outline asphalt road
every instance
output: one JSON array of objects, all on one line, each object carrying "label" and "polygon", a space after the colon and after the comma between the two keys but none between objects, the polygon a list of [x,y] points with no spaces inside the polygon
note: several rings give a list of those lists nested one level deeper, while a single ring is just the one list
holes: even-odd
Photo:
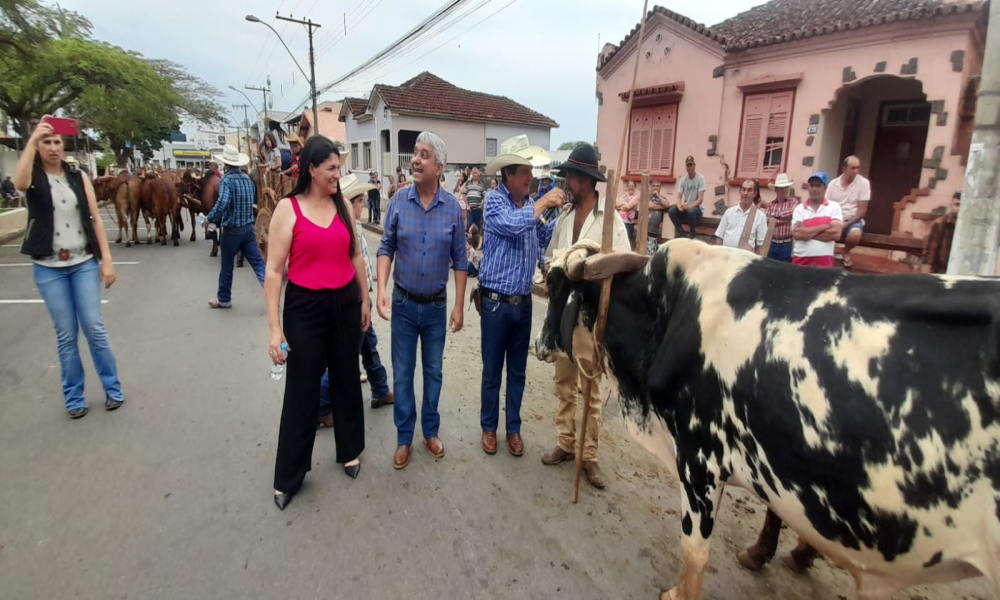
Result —
[{"label": "asphalt road", "polygon": [[[119,281],[105,296],[104,314],[126,396],[124,408],[110,414],[100,409],[103,396],[81,335],[91,414],[75,422],[64,416],[53,328],[17,247],[0,247],[0,593],[0,599],[191,599],[278,598],[409,599],[652,599],[675,583],[681,569],[679,487],[656,460],[628,439],[614,398],[606,403],[600,460],[610,484],[603,492],[582,484],[580,503],[570,504],[572,464],[544,467],[539,457],[554,444],[556,401],[551,366],[530,358],[523,414],[526,452],[520,460],[509,455],[502,440],[499,454],[487,457],[479,448],[479,329],[474,309],[466,311],[466,329],[448,337],[441,411],[446,457],[437,461],[418,443],[405,471],[392,470],[395,436],[391,409],[366,410],[367,442],[360,479],[351,481],[334,462],[332,431],[319,431],[312,470],[303,489],[284,513],[273,506],[271,484],[283,385],[268,378],[266,315],[262,292],[248,267],[236,272],[232,310],[212,311],[204,304],[215,295],[219,261],[208,257],[208,243],[184,238],[181,247],[112,245]],[[761,505],[740,490],[729,490],[722,509],[705,586],[706,598],[810,600],[853,596],[853,583],[846,574],[820,563],[808,576],[794,576],[777,562],[758,575],[742,571],[735,559],[737,551],[753,542],[764,515]],[[905,591],[893,600],[990,598],[982,580]],[[375,317],[382,357],[389,360],[389,324]],[[536,330],[546,307],[543,300],[534,301]],[[786,532],[778,552],[790,551],[796,539]],[[378,240],[368,233],[372,253]]]}]

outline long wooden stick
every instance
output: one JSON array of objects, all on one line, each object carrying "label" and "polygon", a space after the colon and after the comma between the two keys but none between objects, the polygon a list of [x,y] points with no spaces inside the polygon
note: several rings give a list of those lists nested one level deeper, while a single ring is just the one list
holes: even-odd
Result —
[{"label": "long wooden stick", "polygon": [[777,223],[777,219],[773,217],[769,221],[767,231],[764,242],[758,253],[763,257],[768,257],[769,251],[772,241],[773,233]]},{"label": "long wooden stick", "polygon": [[647,254],[647,246],[646,242],[648,233],[648,229],[650,193],[650,177],[648,173],[641,174],[640,198],[638,208],[638,221],[636,229],[636,251],[643,255]]},{"label": "long wooden stick", "polygon": [[[627,105],[617,166],[616,170],[608,172],[609,188],[605,198],[602,245],[601,250],[603,254],[612,251],[614,235],[614,212],[618,183],[617,176],[621,173],[638,70],[647,14],[648,0],[644,0],[643,10],[635,52],[636,56]],[[603,279],[602,284],[598,316],[594,329],[595,339],[592,364],[594,368],[600,368],[600,345],[603,339],[610,299],[612,278]],[[586,435],[586,430],[590,415],[589,396],[585,394],[597,383],[587,378],[584,384],[584,400],[583,405],[582,428],[579,433],[579,444],[576,461],[572,500],[574,504],[578,501],[579,482],[582,465],[582,458]]]}]

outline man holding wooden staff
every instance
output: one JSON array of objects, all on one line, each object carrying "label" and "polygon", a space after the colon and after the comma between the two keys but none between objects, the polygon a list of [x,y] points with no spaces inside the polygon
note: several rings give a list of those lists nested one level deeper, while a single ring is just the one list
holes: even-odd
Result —
[{"label": "man holding wooden staff", "polygon": [[[557,175],[564,177],[571,199],[571,207],[560,216],[552,235],[552,240],[546,253],[546,268],[551,261],[555,252],[566,251],[582,238],[602,243],[605,206],[599,200],[596,188],[597,181],[606,182],[606,177],[599,171],[597,155],[592,145],[584,145],[573,150],[567,161],[556,168]],[[582,376],[599,376],[600,367],[591,362],[594,354],[593,339],[582,326],[574,330],[573,345],[579,366],[565,356],[557,357],[555,368],[555,381],[560,404],[556,419],[557,443],[555,449],[543,456],[542,462],[547,465],[556,465],[562,462],[575,460],[576,436],[576,408]],[[597,462],[597,456],[602,407],[597,380],[590,386],[590,396],[584,400],[589,404],[590,418],[587,424],[582,462],[584,472],[592,486],[601,489],[605,487],[605,480]],[[623,221],[618,214],[614,214],[613,250],[629,252],[631,248]]]}]

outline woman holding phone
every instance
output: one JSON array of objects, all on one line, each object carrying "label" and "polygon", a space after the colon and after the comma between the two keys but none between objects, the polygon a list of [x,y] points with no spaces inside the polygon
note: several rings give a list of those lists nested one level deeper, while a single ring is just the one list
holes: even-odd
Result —
[{"label": "woman holding phone", "polygon": [[47,115],[33,132],[15,170],[14,185],[27,196],[28,224],[20,252],[32,258],[34,280],[55,325],[65,407],[69,416],[74,419],[84,417],[88,411],[84,393],[84,372],[78,348],[78,332],[82,328],[90,349],[92,358],[105,392],[105,410],[116,410],[124,401],[115,361],[101,314],[101,281],[108,289],[116,280],[106,234],[98,212],[95,194],[90,179],[64,161],[63,139],[54,132]]}]

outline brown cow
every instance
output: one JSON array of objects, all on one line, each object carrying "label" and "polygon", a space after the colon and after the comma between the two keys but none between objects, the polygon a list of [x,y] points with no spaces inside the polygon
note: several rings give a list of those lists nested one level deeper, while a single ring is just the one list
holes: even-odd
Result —
[{"label": "brown cow", "polygon": [[[193,190],[200,201],[202,214],[208,215],[217,202],[219,193],[219,184],[220,180],[212,169],[206,169],[200,177],[193,173],[185,176],[187,182],[190,182]],[[219,243],[218,231],[209,233],[206,228],[205,238],[213,241],[210,257],[216,257],[218,253]]]},{"label": "brown cow", "polygon": [[171,220],[171,238],[175,247],[179,245],[179,232],[177,194],[177,189],[166,180],[159,177],[157,173],[151,171],[146,173],[140,190],[140,207],[145,211],[153,214],[156,231],[154,241],[158,241],[162,245],[167,245],[167,219]]}]

